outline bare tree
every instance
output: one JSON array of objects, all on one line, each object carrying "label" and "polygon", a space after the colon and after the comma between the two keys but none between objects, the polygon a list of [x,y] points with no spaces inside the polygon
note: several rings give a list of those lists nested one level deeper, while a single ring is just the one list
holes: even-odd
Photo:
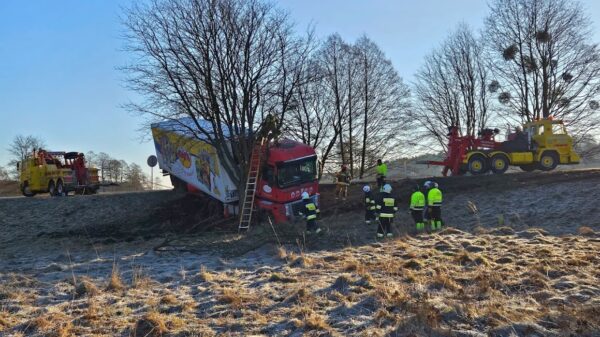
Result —
[{"label": "bare tree", "polygon": [[31,135],[25,136],[21,135],[17,135],[9,145],[8,151],[11,156],[10,160],[8,164],[12,176],[16,178],[18,175],[16,168],[17,163],[25,159],[32,153],[34,149],[45,148],[45,142],[41,139],[37,137]]},{"label": "bare tree", "polygon": [[296,95],[299,104],[289,116],[287,132],[296,138],[316,148],[321,158],[321,173],[328,167],[328,171],[337,170],[337,164],[349,165],[352,175],[358,168],[358,176],[362,178],[365,172],[378,158],[387,154],[398,153],[401,139],[399,134],[406,122],[406,111],[409,104],[409,90],[384,54],[375,43],[366,37],[360,38],[355,45],[346,43],[339,35],[335,34],[326,39],[307,69],[309,80],[299,86]]},{"label": "bare tree", "polygon": [[344,83],[347,78],[344,69],[347,66],[349,45],[344,41],[339,34],[335,34],[328,37],[322,46],[319,57],[323,73],[322,78],[327,89],[324,93],[331,102],[335,117],[332,125],[334,130],[334,138],[332,143],[328,144],[327,152],[330,152],[334,145],[339,145],[340,164],[346,164],[345,152],[345,142],[343,130],[344,126],[348,119],[347,109],[348,105],[347,97],[347,91],[348,87]]},{"label": "bare tree", "polygon": [[487,17],[485,39],[489,48],[490,63],[499,85],[499,101],[504,104],[509,115],[519,121],[530,121],[539,118],[553,116],[564,120],[571,125],[572,131],[582,136],[597,126],[598,118],[597,110],[600,106],[597,96],[600,92],[600,54],[597,44],[591,42],[591,23],[582,6],[579,2],[568,0],[497,0],[490,3],[491,14]]},{"label": "bare tree", "polygon": [[26,159],[29,154],[35,149],[43,148],[46,146],[44,141],[39,138],[30,135],[26,136],[21,135],[17,135],[10,144],[8,150],[11,156],[13,161],[17,162]]},{"label": "bare tree", "polygon": [[[408,125],[407,114],[410,103],[410,90],[404,83],[390,61],[376,44],[367,37],[363,35],[354,46],[353,56],[357,66],[357,70],[351,81],[357,83],[357,95],[356,112],[358,119],[356,123],[357,137],[361,141],[356,141],[356,156],[359,160],[359,178],[363,177],[367,169],[375,165],[376,160],[387,156],[396,157],[406,148],[402,142],[402,135]],[[354,111],[349,111],[350,116],[354,115]]]},{"label": "bare tree", "polygon": [[298,140],[315,148],[320,159],[319,164],[319,179],[321,178],[324,166],[327,162],[335,146],[339,134],[334,124],[337,119],[332,101],[327,93],[328,87],[325,83],[323,76],[324,72],[321,64],[317,58],[313,57],[304,71],[306,80],[300,85],[296,89],[295,99],[297,103],[286,117],[286,124],[284,130],[286,134]]},{"label": "bare tree", "polygon": [[243,176],[247,170],[253,139],[262,115],[268,112],[278,112],[281,118],[289,110],[295,87],[302,79],[299,75],[304,64],[304,55],[308,54],[303,41],[293,36],[287,14],[260,0],[154,0],[151,4],[135,6],[128,11],[126,19],[128,49],[137,55],[139,61],[125,68],[130,74],[128,82],[131,88],[139,92],[147,99],[145,103],[130,105],[132,109],[153,119],[179,121],[181,117],[187,117],[189,122],[180,123],[180,131],[214,146],[224,168],[237,186],[239,191],[243,191]]},{"label": "bare tree", "polygon": [[489,90],[489,73],[482,56],[482,45],[475,37],[468,26],[461,24],[446,40],[442,45],[425,58],[425,63],[417,74],[417,81],[415,85],[415,92],[418,99],[418,106],[411,114],[418,123],[425,131],[427,137],[434,136],[440,146],[445,147],[448,127],[457,125],[463,134],[474,135],[486,126],[490,117],[491,96]]},{"label": "bare tree", "polygon": [[8,170],[1,166],[0,167],[0,181],[7,181],[11,178],[10,177]]}]

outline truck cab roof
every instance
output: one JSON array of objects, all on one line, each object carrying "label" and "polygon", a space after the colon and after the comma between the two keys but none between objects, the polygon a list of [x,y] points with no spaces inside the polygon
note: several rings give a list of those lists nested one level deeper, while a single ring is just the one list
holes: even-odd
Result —
[{"label": "truck cab roof", "polygon": [[268,163],[275,165],[291,161],[301,160],[307,158],[315,156],[315,152],[313,148],[308,145],[295,141],[288,139],[284,139],[272,144],[269,148]]}]

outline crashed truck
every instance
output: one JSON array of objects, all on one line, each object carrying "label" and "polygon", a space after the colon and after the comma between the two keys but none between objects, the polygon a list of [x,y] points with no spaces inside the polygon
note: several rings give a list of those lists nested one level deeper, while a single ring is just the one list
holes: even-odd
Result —
[{"label": "crashed truck", "polygon": [[[169,175],[175,189],[182,189],[190,193],[203,195],[217,200],[223,207],[224,217],[239,215],[239,192],[222,164],[228,158],[221,158],[214,147],[202,136],[197,132],[193,132],[197,127],[194,120],[190,118],[177,119],[155,123],[151,126],[159,167],[165,175]],[[276,223],[281,223],[294,220],[303,209],[302,192],[308,192],[313,202],[319,203],[317,172],[317,158],[315,150],[308,145],[287,139],[282,139],[259,148],[263,151],[258,170],[259,174],[252,198],[255,212],[270,214]],[[211,130],[211,124],[206,121],[198,120],[204,130]]]}]

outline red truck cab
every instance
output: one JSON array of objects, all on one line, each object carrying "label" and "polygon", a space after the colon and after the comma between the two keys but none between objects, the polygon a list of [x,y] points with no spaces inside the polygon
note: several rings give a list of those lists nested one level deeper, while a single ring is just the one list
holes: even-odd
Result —
[{"label": "red truck cab", "polygon": [[301,197],[302,192],[307,192],[318,206],[319,200],[317,173],[317,157],[314,149],[308,145],[287,139],[284,139],[270,145],[266,153],[266,159],[261,170],[261,177],[257,189],[255,202],[258,208],[270,211],[273,215],[275,222],[280,223],[292,220],[304,209],[304,203]]}]

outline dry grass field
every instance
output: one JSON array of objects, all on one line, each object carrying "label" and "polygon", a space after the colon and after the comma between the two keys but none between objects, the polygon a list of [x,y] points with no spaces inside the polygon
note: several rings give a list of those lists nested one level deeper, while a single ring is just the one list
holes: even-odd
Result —
[{"label": "dry grass field", "polygon": [[[353,187],[349,201],[334,200],[330,187],[322,187],[324,216],[321,224],[329,230],[321,237],[305,237],[300,224],[258,227],[242,236],[226,224],[207,232],[197,229],[194,224],[203,222],[202,215],[190,212],[189,200],[165,192],[35,199],[0,199],[0,336],[472,336],[600,336],[600,216],[585,206],[600,179],[594,175],[560,177],[554,184],[547,175],[531,180],[529,175],[510,177],[502,188],[487,177],[466,184],[458,180],[440,181],[446,192],[447,227],[439,233],[412,235],[405,211],[397,217],[395,238],[376,242],[373,228],[361,222],[359,186]],[[495,198],[520,195],[532,200],[536,194],[543,202],[536,205],[491,201]],[[401,181],[394,188],[399,192],[406,188]],[[578,204],[582,211],[569,206]]]}]

